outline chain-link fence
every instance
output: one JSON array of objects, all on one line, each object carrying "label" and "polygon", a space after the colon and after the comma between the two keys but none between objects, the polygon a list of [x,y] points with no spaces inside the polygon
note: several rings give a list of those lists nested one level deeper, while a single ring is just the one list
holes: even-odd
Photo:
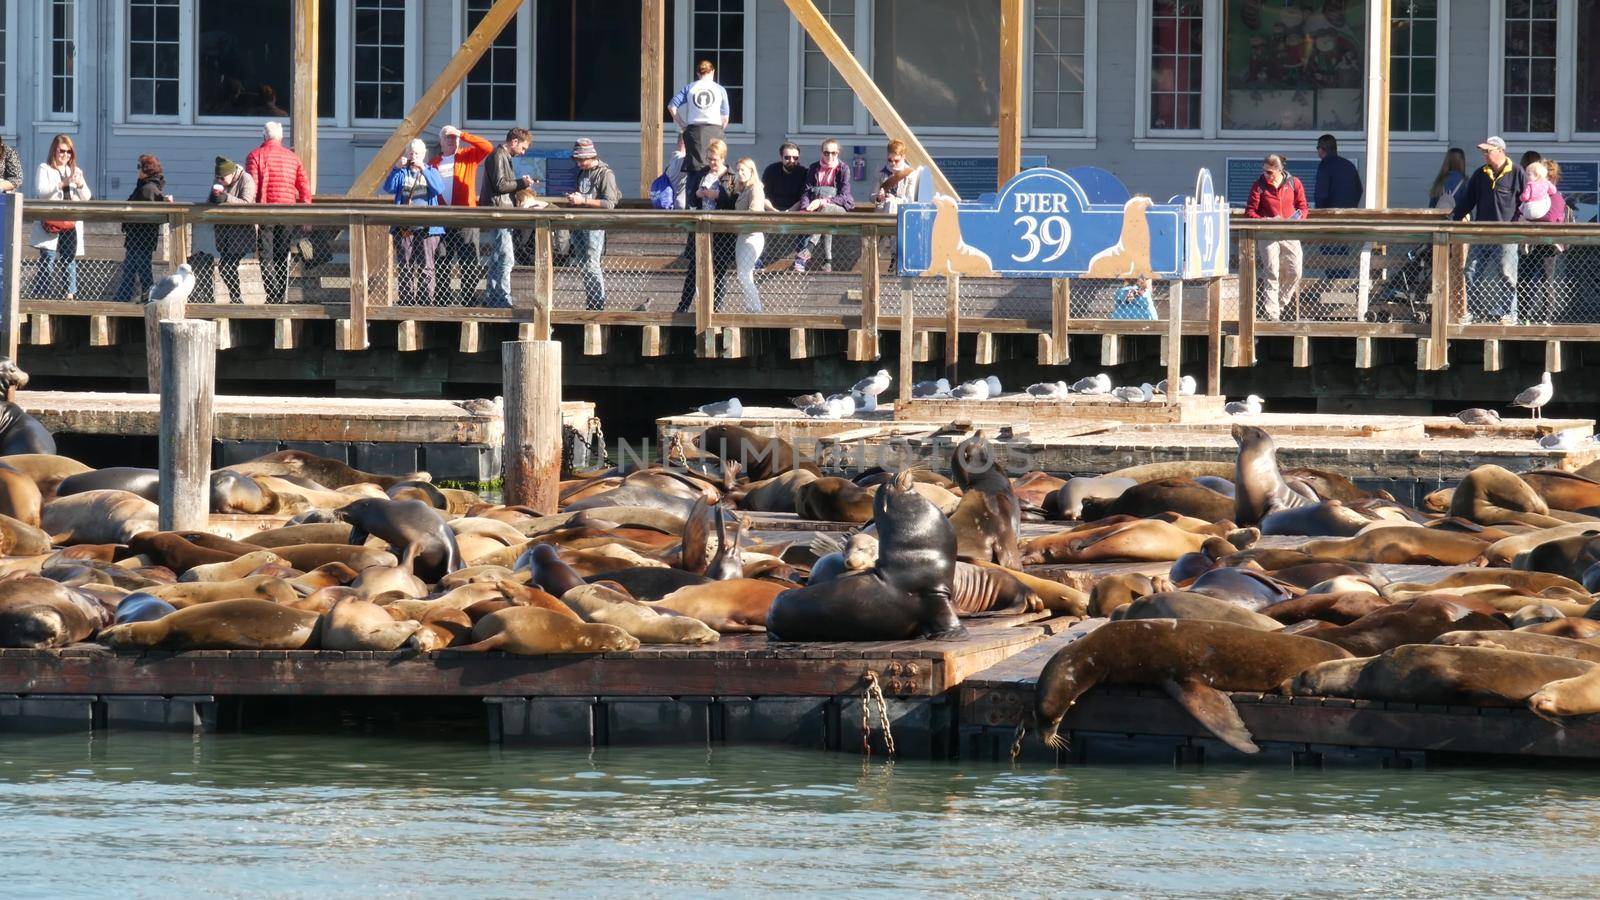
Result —
[{"label": "chain-link fence", "polygon": [[171,251],[167,226],[160,222],[119,224],[52,220],[31,222],[25,234],[21,269],[21,296],[26,299],[142,300],[154,280],[165,276],[174,267],[168,262]]}]

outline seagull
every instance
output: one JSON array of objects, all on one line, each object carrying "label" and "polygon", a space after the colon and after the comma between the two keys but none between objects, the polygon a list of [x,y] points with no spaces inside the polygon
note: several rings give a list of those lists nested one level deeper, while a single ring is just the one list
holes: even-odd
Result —
[{"label": "seagull", "polygon": [[697,407],[700,413],[713,417],[728,417],[737,418],[742,417],[743,413],[742,403],[735,397],[728,400],[711,403]]},{"label": "seagull", "polygon": [[498,396],[492,399],[479,398],[457,401],[455,404],[471,415],[483,417],[503,414],[503,399]]},{"label": "seagull", "polygon": [[1541,408],[1553,398],[1553,388],[1550,372],[1544,371],[1540,383],[1523,391],[1512,401],[1512,405],[1530,409],[1532,413],[1532,418],[1537,419],[1541,418]]},{"label": "seagull", "polygon": [[992,395],[989,383],[986,379],[979,379],[965,382],[951,390],[951,396],[958,399],[987,399]]},{"label": "seagull", "polygon": [[1001,383],[996,376],[990,375],[985,379],[989,392],[989,398],[995,398],[1000,396],[1003,392]]},{"label": "seagull", "polygon": [[794,407],[797,409],[803,410],[811,406],[820,405],[826,401],[826,396],[820,392],[812,392],[814,393],[800,395],[789,398]]},{"label": "seagull", "polygon": [[1469,408],[1455,414],[1455,418],[1468,425],[1486,426],[1499,424],[1501,420],[1500,414],[1494,410],[1479,408]]},{"label": "seagull", "polygon": [[815,404],[805,407],[802,411],[808,416],[814,418],[839,419],[853,415],[856,409],[856,403],[850,394],[834,394]]},{"label": "seagull", "polygon": [[1537,441],[1539,448],[1550,450],[1572,450],[1595,439],[1593,434],[1585,436],[1576,430],[1568,429],[1541,436]]},{"label": "seagull", "polygon": [[1224,408],[1225,412],[1231,415],[1258,415],[1262,412],[1263,404],[1262,398],[1257,395],[1251,394],[1242,401],[1233,401],[1226,404]]},{"label": "seagull", "polygon": [[912,388],[912,397],[917,398],[928,398],[949,396],[951,389],[948,379],[942,377],[934,381],[926,381],[916,382]]},{"label": "seagull", "polygon": [[861,399],[860,410],[865,411],[875,411],[877,407],[877,396],[887,390],[892,380],[886,369],[880,369],[875,374],[856,383],[852,388],[852,393]]},{"label": "seagull", "polygon": [[1064,381],[1042,382],[1031,385],[1025,390],[1029,395],[1043,399],[1062,399],[1069,395],[1070,390]]},{"label": "seagull", "polygon": [[[1179,385],[1179,396],[1194,396],[1197,392],[1197,381],[1193,376],[1189,375],[1180,376]],[[1167,394],[1167,379],[1163,379],[1155,386],[1155,392],[1163,395]]]},{"label": "seagull", "polygon": [[196,285],[196,280],[189,264],[184,263],[173,273],[156,282],[151,288],[149,294],[149,302],[168,300],[180,303],[185,302]]},{"label": "seagull", "polygon": [[1149,402],[1153,396],[1153,387],[1147,382],[1138,387],[1127,386],[1116,388],[1111,394],[1123,402]]},{"label": "seagull", "polygon": [[1070,389],[1074,393],[1094,395],[1110,393],[1111,387],[1111,380],[1108,374],[1102,373],[1094,376],[1083,378],[1073,384]]}]

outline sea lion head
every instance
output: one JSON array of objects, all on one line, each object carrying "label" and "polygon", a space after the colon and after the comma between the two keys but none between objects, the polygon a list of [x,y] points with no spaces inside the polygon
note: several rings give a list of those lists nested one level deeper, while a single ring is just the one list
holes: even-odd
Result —
[{"label": "sea lion head", "polygon": [[10,358],[0,357],[0,390],[9,391],[14,388],[25,388],[29,382],[29,375],[24,371]]}]

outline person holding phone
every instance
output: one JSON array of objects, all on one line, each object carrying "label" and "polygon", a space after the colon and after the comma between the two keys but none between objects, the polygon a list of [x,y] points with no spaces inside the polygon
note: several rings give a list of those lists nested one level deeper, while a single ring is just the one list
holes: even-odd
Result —
[{"label": "person holding phone", "polygon": [[[423,224],[407,224],[393,227],[396,267],[398,274],[398,305],[423,305],[431,302],[436,295],[435,262],[437,250],[444,231],[442,227]],[[438,170],[426,164],[426,145],[421,139],[413,140],[394,165],[382,189],[394,196],[396,205],[407,206],[432,206],[445,205],[446,189]]]},{"label": "person holding phone", "polygon": [[[1258,240],[1257,257],[1261,295],[1259,310],[1265,320],[1277,321],[1298,293],[1301,276],[1302,252],[1299,240]],[[1304,219],[1309,211],[1303,183],[1287,171],[1286,162],[1280,154],[1269,154],[1264,160],[1261,175],[1251,188],[1244,212],[1245,218],[1264,219]]]}]

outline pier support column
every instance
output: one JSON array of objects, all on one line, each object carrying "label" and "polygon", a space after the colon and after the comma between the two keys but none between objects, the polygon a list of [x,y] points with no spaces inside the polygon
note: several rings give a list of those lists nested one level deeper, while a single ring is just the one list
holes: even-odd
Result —
[{"label": "pier support column", "polygon": [[502,343],[504,426],[503,470],[505,504],[526,505],[545,515],[557,512],[561,463],[562,417],[560,407],[561,385],[561,343],[554,341],[517,341]]},{"label": "pier support column", "polygon": [[159,342],[161,350],[159,472],[159,526],[163,531],[204,529],[208,525],[210,500],[209,481],[215,382],[216,328],[210,321],[164,321],[159,324]]}]

